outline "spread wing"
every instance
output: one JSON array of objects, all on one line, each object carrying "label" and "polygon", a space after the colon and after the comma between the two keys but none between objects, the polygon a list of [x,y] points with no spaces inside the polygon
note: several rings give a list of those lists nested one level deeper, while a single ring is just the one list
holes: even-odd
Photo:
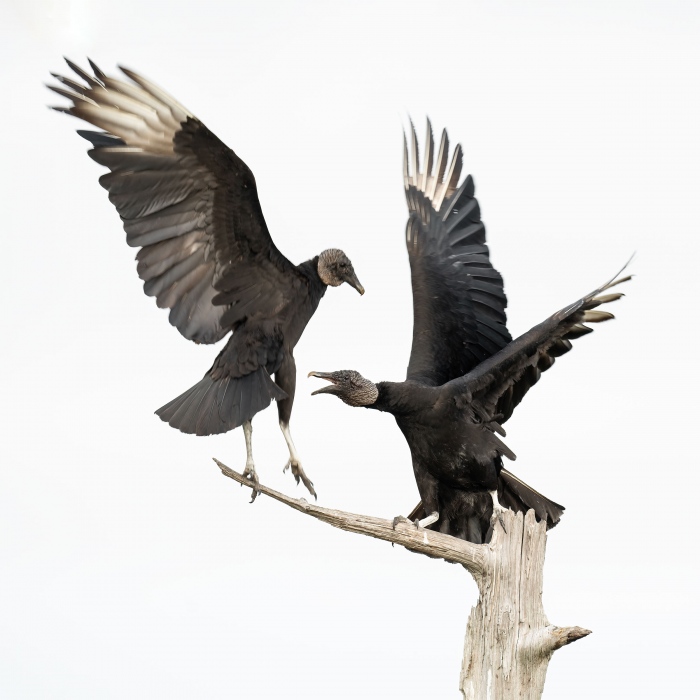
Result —
[{"label": "spread wing", "polygon": [[437,155],[434,160],[434,143],[431,125],[428,120],[423,172],[420,168],[416,131],[411,125],[412,174],[409,173],[408,148],[404,137],[404,180],[409,213],[406,235],[412,278],[414,321],[412,349],[406,378],[437,386],[464,375],[510,342],[511,337],[506,327],[506,299],[501,275],[491,265],[478,203],[474,196],[474,183],[470,175],[459,185],[462,163],[461,145],[456,146],[448,168],[449,140],[444,129]]},{"label": "spread wing", "polygon": [[107,76],[90,61],[94,76],[69,61],[66,62],[85,83],[54,75],[62,85],[48,87],[72,101],[71,107],[54,107],[104,130],[77,132],[93,144],[89,156],[112,171],[99,178],[123,221],[129,246],[139,247],[137,269],[147,295],[155,297],[158,307],[170,309],[169,321],[187,338],[199,343],[214,343],[223,337],[235,324],[252,315],[270,319],[291,298],[308,290],[308,284],[292,263],[277,250],[269,234],[258,199],[255,178],[244,162],[183,106],[145,78],[129,70],[121,68],[131,83]]},{"label": "spread wing", "polygon": [[462,396],[481,416],[486,423],[492,420],[502,423],[507,420],[530,388],[538,381],[541,374],[552,366],[556,358],[568,352],[572,347],[571,341],[593,331],[584,323],[599,323],[615,317],[610,313],[596,308],[625,296],[620,293],[605,293],[613,287],[630,279],[630,276],[620,277],[620,273],[611,281],[553,315],[518,338],[466,375],[447,384],[444,389],[455,397]]}]

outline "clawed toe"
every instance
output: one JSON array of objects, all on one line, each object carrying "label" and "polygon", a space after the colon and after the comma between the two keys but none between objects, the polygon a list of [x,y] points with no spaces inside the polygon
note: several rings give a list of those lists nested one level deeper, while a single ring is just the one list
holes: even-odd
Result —
[{"label": "clawed toe", "polygon": [[247,465],[243,473],[243,477],[247,478],[253,482],[252,495],[250,503],[253,503],[257,497],[261,492],[259,488],[260,484],[258,476],[254,466]]},{"label": "clawed toe", "polygon": [[505,524],[504,517],[504,513],[508,510],[500,506],[494,507],[493,512],[491,519],[491,526],[493,527],[497,519],[498,521],[503,529],[503,530],[507,535],[507,530]]},{"label": "clawed toe", "polygon": [[317,500],[317,495],[313,483],[306,475],[302,467],[300,462],[290,459],[282,471],[285,472],[290,468],[297,484],[301,481],[313,497]]},{"label": "clawed toe", "polygon": [[392,523],[392,529],[395,530],[397,526],[400,522],[405,522],[412,523],[409,519],[402,515],[397,515],[399,516],[394,517]]},{"label": "clawed toe", "polygon": [[507,535],[507,531],[503,515],[507,512],[508,509],[504,507],[499,503],[498,498],[497,491],[491,491],[490,494],[492,498],[493,506],[493,510],[491,518],[491,525],[492,529],[497,519]]}]

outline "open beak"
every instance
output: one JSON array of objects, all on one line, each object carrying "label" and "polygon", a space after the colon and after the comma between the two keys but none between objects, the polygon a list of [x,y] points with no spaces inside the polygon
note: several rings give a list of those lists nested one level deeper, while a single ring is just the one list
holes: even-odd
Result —
[{"label": "open beak", "polygon": [[332,383],[313,392],[311,395],[315,395],[324,393],[331,394],[340,394],[340,389],[336,385],[336,381],[333,377],[332,373],[310,371],[306,377],[315,377],[327,380]]},{"label": "open beak", "polygon": [[363,286],[362,286],[354,272],[345,280],[348,284],[354,288],[362,295],[363,295],[365,291]]}]

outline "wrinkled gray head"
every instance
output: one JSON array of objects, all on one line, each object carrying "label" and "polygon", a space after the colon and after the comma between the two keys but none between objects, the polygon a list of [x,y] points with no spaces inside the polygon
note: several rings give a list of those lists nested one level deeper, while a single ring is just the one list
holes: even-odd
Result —
[{"label": "wrinkled gray head", "polygon": [[344,403],[355,407],[373,405],[378,397],[378,390],[375,384],[362,376],[359,372],[352,370],[342,370],[330,373],[320,372],[311,372],[307,375],[325,379],[332,383],[311,393],[313,395],[325,393],[338,396]]},{"label": "wrinkled gray head", "polygon": [[342,250],[332,248],[323,251],[319,256],[317,270],[320,278],[326,285],[333,286],[338,286],[345,282],[357,290],[361,295],[364,294],[364,288],[360,283],[354,271],[351,261]]}]

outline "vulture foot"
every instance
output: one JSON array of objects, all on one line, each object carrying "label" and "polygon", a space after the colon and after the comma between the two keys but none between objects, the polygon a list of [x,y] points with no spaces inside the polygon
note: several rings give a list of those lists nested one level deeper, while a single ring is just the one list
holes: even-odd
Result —
[{"label": "vulture foot", "polygon": [[497,519],[500,523],[504,531],[507,535],[507,530],[505,526],[503,515],[508,509],[500,505],[498,500],[497,491],[490,492],[493,502],[493,511],[491,519],[491,527],[493,528]]},{"label": "vulture foot", "polygon": [[301,462],[290,457],[290,458],[283,470],[285,473],[290,467],[297,484],[299,484],[301,480],[311,495],[317,500],[317,495],[315,491],[313,483],[306,475],[302,467]]},{"label": "vulture foot", "polygon": [[401,522],[413,523],[414,522],[402,515],[397,515],[399,516],[394,517],[392,523],[392,529],[395,530],[398,524]]},{"label": "vulture foot", "polygon": [[259,479],[253,463],[251,462],[247,462],[243,475],[244,477],[249,479],[253,482],[252,493],[252,497],[250,503],[254,502],[260,492],[259,483]]}]

